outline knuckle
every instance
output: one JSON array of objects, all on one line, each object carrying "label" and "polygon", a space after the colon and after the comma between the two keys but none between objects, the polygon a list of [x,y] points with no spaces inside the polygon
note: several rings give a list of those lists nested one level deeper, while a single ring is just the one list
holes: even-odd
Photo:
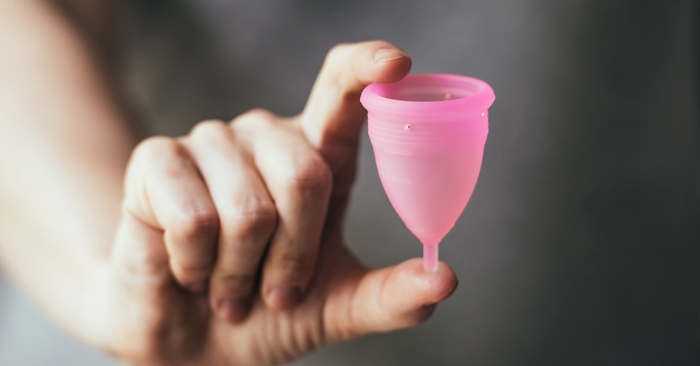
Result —
[{"label": "knuckle", "polygon": [[137,145],[132,154],[128,169],[127,180],[136,179],[140,176],[142,180],[146,176],[155,176],[162,175],[169,179],[178,179],[189,167],[192,163],[185,147],[179,142],[172,138],[160,136],[156,136],[147,138]]},{"label": "knuckle", "polygon": [[183,147],[175,140],[171,138],[162,136],[154,136],[146,139],[139,143],[134,150],[133,155],[135,160],[158,161],[169,160],[175,157],[181,156]]},{"label": "knuckle", "polygon": [[204,277],[210,273],[212,264],[210,263],[183,262],[174,264],[176,263],[171,264],[173,273],[181,280],[186,280]]},{"label": "knuckle", "polygon": [[286,183],[289,190],[295,192],[305,194],[317,194],[321,195],[330,192],[332,185],[332,172],[326,163],[321,158],[315,157],[313,158],[299,159],[296,165],[290,173]]},{"label": "knuckle", "polygon": [[347,51],[347,49],[351,47],[351,43],[347,43],[346,42],[342,43],[339,43],[333,46],[327,53],[326,58],[326,62],[332,62],[339,58],[344,57]]},{"label": "knuckle", "polygon": [[282,254],[282,255],[272,264],[284,273],[291,277],[302,277],[310,271],[312,267],[312,256],[306,253],[300,252],[290,252]]},{"label": "knuckle", "polygon": [[178,234],[186,238],[197,238],[213,234],[218,230],[219,220],[217,213],[214,209],[188,208],[182,210],[173,224],[174,229],[178,232]]},{"label": "knuckle", "polygon": [[235,126],[242,126],[254,125],[262,123],[267,123],[273,121],[276,117],[276,115],[269,111],[265,109],[260,108],[256,108],[248,111],[238,116],[231,121],[231,124]]},{"label": "knuckle", "polygon": [[223,121],[217,120],[211,119],[213,120],[207,120],[197,123],[190,133],[190,137],[194,140],[209,140],[213,138],[219,137],[228,133],[229,131],[227,125]]},{"label": "knuckle", "polygon": [[237,233],[242,236],[254,235],[260,233],[268,232],[273,230],[277,221],[277,211],[274,204],[267,200],[252,200],[252,199],[241,205],[237,205],[235,210],[231,210],[227,215],[227,220],[234,224]]},{"label": "knuckle", "polygon": [[249,110],[241,116],[249,118],[268,119],[275,116],[273,113],[265,109],[261,108],[256,108]]}]

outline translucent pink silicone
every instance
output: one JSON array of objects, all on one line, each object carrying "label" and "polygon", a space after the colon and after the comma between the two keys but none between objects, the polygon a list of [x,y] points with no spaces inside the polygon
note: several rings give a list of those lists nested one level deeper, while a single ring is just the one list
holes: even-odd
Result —
[{"label": "translucent pink silicone", "polygon": [[424,266],[426,271],[436,271],[438,262],[438,244],[451,229],[466,206],[475,187],[481,166],[484,147],[488,132],[488,109],[496,98],[490,86],[481,80],[464,76],[444,74],[413,74],[393,84],[370,84],[363,92],[359,100],[368,111],[368,129],[381,181],[389,200],[410,231],[421,241],[424,247]]}]

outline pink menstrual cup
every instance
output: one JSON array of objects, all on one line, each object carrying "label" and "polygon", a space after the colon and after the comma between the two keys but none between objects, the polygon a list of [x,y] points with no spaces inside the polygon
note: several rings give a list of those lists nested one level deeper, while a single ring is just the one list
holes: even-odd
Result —
[{"label": "pink menstrual cup", "polygon": [[496,99],[491,86],[480,80],[464,76],[444,74],[413,74],[398,82],[389,84],[374,83],[365,88],[359,100],[368,111],[368,132],[374,151],[378,172],[385,191],[391,203],[407,227],[424,245],[424,266],[426,271],[436,271],[438,261],[438,244],[451,229],[469,201],[477,181],[482,161],[484,147],[488,132],[488,109]]}]

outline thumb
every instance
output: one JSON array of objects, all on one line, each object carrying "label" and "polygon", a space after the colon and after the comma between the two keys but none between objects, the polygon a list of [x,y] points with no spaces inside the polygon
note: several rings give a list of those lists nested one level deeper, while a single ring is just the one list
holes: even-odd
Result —
[{"label": "thumb", "polygon": [[366,112],[360,103],[359,97],[364,87],[373,82],[389,83],[402,79],[411,69],[411,59],[397,47],[382,40],[357,43],[339,44],[329,51],[312,90],[305,108],[300,117],[301,127],[312,145],[318,149],[326,159],[335,174],[340,169],[346,167],[347,159],[353,159],[361,128]]},{"label": "thumb", "polygon": [[345,318],[338,325],[338,329],[330,334],[334,340],[344,340],[375,332],[385,332],[418,325],[427,319],[432,313],[437,303],[446,299],[454,292],[458,284],[456,275],[450,266],[441,262],[436,272],[427,272],[423,269],[422,260],[416,258],[404,262],[396,266],[370,271],[360,277],[350,301],[346,309],[347,313],[339,318]]}]

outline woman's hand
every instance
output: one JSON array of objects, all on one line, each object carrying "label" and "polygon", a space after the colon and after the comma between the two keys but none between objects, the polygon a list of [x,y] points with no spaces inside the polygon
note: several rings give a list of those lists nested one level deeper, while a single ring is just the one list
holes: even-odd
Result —
[{"label": "woman's hand", "polygon": [[339,45],[330,50],[304,111],[294,118],[283,118],[262,110],[251,111],[228,123],[213,120],[199,123],[189,135],[176,139],[156,137],[145,140],[135,150],[128,166],[122,219],[113,250],[105,331],[112,335],[106,349],[122,359],[144,364],[269,365],[286,362],[328,343],[352,338],[371,332],[387,331],[415,325],[428,318],[436,303],[448,297],[458,285],[454,272],[443,263],[435,273],[424,273],[420,260],[410,260],[394,267],[368,271],[343,246],[341,225],[355,173],[359,136],[365,113],[358,99],[363,87],[372,82],[395,82],[406,76],[412,64],[408,56],[387,42],[372,42]]}]

